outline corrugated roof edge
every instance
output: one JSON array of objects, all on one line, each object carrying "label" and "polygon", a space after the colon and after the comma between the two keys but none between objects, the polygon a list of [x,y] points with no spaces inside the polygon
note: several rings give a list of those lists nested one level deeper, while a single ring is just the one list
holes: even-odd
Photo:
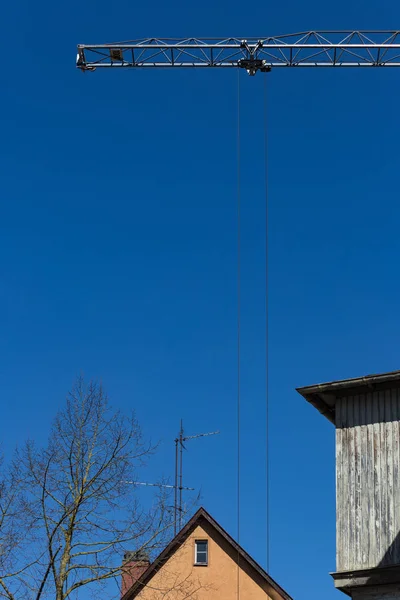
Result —
[{"label": "corrugated roof edge", "polygon": [[301,395],[320,412],[333,423],[335,423],[335,410],[334,406],[329,406],[323,397],[323,394],[328,394],[334,397],[339,393],[345,390],[348,392],[354,389],[359,392],[363,389],[370,391],[377,387],[396,382],[400,385],[400,370],[379,374],[374,374],[356,378],[335,381],[297,388],[296,391]]}]

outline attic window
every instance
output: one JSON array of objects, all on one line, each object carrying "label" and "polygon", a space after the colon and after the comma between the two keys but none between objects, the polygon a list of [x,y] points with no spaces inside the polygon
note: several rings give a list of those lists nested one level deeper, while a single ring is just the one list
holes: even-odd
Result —
[{"label": "attic window", "polygon": [[208,541],[206,540],[196,540],[195,543],[195,565],[198,565],[207,566],[208,562]]}]

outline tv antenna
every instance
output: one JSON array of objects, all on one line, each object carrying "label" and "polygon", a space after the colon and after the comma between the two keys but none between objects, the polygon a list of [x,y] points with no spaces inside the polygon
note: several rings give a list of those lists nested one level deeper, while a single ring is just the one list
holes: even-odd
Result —
[{"label": "tv antenna", "polygon": [[182,526],[183,509],[182,502],[182,494],[183,490],[192,489],[183,487],[183,450],[186,450],[184,442],[195,439],[219,434],[219,431],[197,434],[188,436],[184,436],[183,421],[181,418],[179,435],[175,440],[175,485],[173,486],[175,495],[174,502],[174,534],[177,534],[178,522],[180,530]]},{"label": "tv antenna", "polygon": [[125,483],[137,486],[152,487],[156,487],[166,489],[174,489],[174,503],[173,507],[174,511],[174,535],[177,535],[178,525],[179,522],[179,530],[182,526],[183,508],[183,491],[195,491],[195,488],[183,486],[183,451],[185,448],[184,442],[195,439],[219,434],[221,431],[217,431],[197,434],[189,436],[184,436],[183,422],[181,419],[179,435],[174,441],[175,445],[175,481],[174,485],[162,483],[145,482],[137,481],[125,481]]},{"label": "tv antenna", "polygon": [[[175,487],[176,486],[170,484],[154,483],[147,482],[131,481],[126,481],[125,483],[134,485],[139,486],[146,486],[163,488],[167,488],[174,489]],[[187,487],[183,487],[182,489],[190,491],[195,491],[195,488]]]}]

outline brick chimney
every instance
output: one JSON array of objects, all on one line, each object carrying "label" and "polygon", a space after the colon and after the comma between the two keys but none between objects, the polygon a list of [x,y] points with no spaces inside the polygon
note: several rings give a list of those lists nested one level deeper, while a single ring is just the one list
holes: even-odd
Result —
[{"label": "brick chimney", "polygon": [[400,371],[310,386],[296,390],[336,426],[336,573],[332,574],[336,587],[356,600],[400,600]]},{"label": "brick chimney", "polygon": [[149,556],[143,551],[125,552],[122,569],[121,596],[121,599],[125,594],[142,575],[146,571],[150,564]]}]

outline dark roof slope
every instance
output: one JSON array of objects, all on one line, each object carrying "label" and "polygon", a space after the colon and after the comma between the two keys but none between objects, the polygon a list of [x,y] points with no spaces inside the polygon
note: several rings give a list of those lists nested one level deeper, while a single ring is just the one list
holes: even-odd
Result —
[{"label": "dark roof slope", "polygon": [[201,524],[203,519],[216,531],[220,534],[238,555],[242,559],[246,562],[248,566],[261,576],[267,584],[269,595],[273,598],[281,598],[284,600],[293,600],[266,572],[221,526],[217,523],[205,509],[201,507],[148,568],[140,578],[126,593],[121,600],[133,600],[136,596],[180,546],[183,544],[195,527]]}]

